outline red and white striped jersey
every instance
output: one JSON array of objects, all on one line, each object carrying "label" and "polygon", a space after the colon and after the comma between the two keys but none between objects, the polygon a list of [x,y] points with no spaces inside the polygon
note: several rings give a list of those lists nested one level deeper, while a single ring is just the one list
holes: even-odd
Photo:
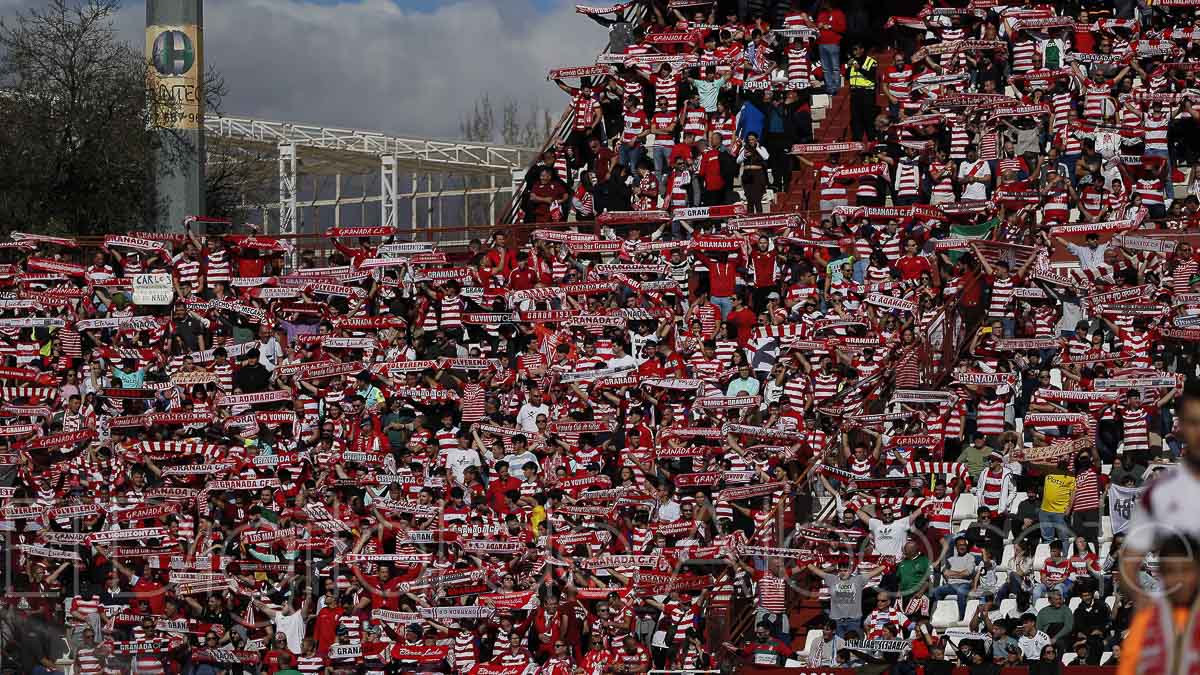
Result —
[{"label": "red and white striped jersey", "polygon": [[1124,452],[1149,450],[1148,409],[1140,406],[1131,407],[1127,405],[1122,405],[1117,410],[1123,425]]},{"label": "red and white striped jersey", "polygon": [[[677,112],[679,108],[679,96],[681,83],[683,78],[682,73],[673,73],[665,78],[658,73],[653,73],[649,79],[654,88],[656,100],[659,98],[666,98],[666,111],[673,113]],[[663,112],[656,109],[655,113]]]},{"label": "red and white striped jersey", "polygon": [[885,231],[881,231],[879,235],[878,243],[888,261],[893,264],[901,257],[902,251],[902,235],[899,231],[889,236]]},{"label": "red and white striped jersey", "polygon": [[1054,145],[1058,146],[1064,155],[1078,155],[1082,153],[1082,142],[1072,129],[1065,126],[1055,132],[1054,139]]},{"label": "red and white striped jersey", "polygon": [[1163,181],[1159,178],[1138,178],[1134,183],[1133,188],[1135,193],[1139,195],[1144,205],[1148,207],[1159,206],[1165,206],[1165,194]]},{"label": "red and white striped jersey", "polygon": [[1011,480],[1009,472],[1003,467],[996,469],[989,467],[980,473],[979,480],[978,496],[980,505],[995,512],[1006,506],[1002,501],[1005,496],[1005,481]]},{"label": "red and white striped jersey", "polygon": [[453,427],[450,429],[438,429],[434,434],[436,443],[438,447],[439,452],[442,456],[449,451],[458,447],[457,437],[458,427]]},{"label": "red and white striped jersey", "polygon": [[956,173],[953,165],[949,163],[934,162],[930,165],[929,172],[933,179],[933,183],[930,196],[930,202],[936,204],[950,202],[954,202],[956,198],[953,185],[953,177]]},{"label": "red and white striped jersey", "polygon": [[914,197],[919,194],[921,185],[921,174],[919,162],[904,159],[900,161],[896,166],[895,191],[898,196],[905,197]]},{"label": "red and white striped jersey", "polygon": [[215,374],[217,378],[216,384],[219,389],[224,392],[228,392],[232,391],[233,385],[233,367],[231,363],[227,361],[224,363],[213,363],[209,370]]},{"label": "red and white striped jersey", "polygon": [[906,66],[903,70],[893,69],[889,70],[885,75],[885,79],[888,89],[895,98],[902,103],[908,102],[911,97],[912,89],[912,83],[915,76],[915,72],[911,66]]},{"label": "red and white striped jersey", "polygon": [[715,49],[711,54],[716,58],[721,59],[728,62],[716,65],[716,72],[719,78],[729,74],[731,82],[735,85],[739,85],[741,82],[740,70],[736,70],[732,64],[740,63],[743,57],[744,47],[739,43],[734,43],[721,46]]},{"label": "red and white striped jersey", "polygon": [[97,653],[98,649],[95,647],[86,648],[81,646],[76,653],[78,665],[77,675],[97,675],[103,671],[101,656]]},{"label": "red and white striped jersey", "polygon": [[1034,337],[1049,338],[1056,336],[1056,327],[1059,320],[1059,316],[1057,310],[1051,306],[1039,306],[1034,308],[1033,312],[1034,324]]},{"label": "red and white striped jersey", "polygon": [[453,664],[457,672],[469,672],[478,662],[478,650],[475,643],[475,634],[464,630],[455,633],[451,649]]},{"label": "red and white striped jersey", "polygon": [[837,394],[840,381],[840,378],[837,373],[826,374],[818,371],[812,375],[813,387],[813,395],[815,399],[819,401],[831,398]]},{"label": "red and white striped jersey", "polygon": [[737,122],[736,116],[728,114],[721,116],[719,115],[710,120],[710,129],[720,134],[723,144],[732,149],[735,142]]},{"label": "red and white striped jersey", "polygon": [[1101,500],[1099,477],[1095,469],[1091,468],[1076,477],[1076,486],[1072,506],[1072,511],[1085,511],[1099,509]]},{"label": "red and white striped jersey", "polygon": [[1065,223],[1069,220],[1070,210],[1070,196],[1068,191],[1064,189],[1049,190],[1045,195],[1045,201],[1043,209],[1043,223]]},{"label": "red and white striped jersey", "polygon": [[574,121],[573,128],[577,131],[587,131],[591,128],[596,119],[598,104],[595,98],[596,92],[590,89],[578,89],[572,97],[572,105],[574,112]]},{"label": "red and white striped jersey", "polygon": [[756,583],[759,608],[772,613],[781,613],[786,611],[786,598],[787,580],[768,573],[759,578]]},{"label": "red and white striped jersey", "polygon": [[812,65],[808,54],[808,50],[804,45],[798,44],[793,44],[786,50],[787,58],[787,71],[789,83],[807,83],[811,80],[812,74]]},{"label": "red and white striped jersey", "polygon": [[991,299],[988,310],[988,317],[994,319],[1013,318],[1012,300],[1014,300],[1016,284],[1012,276],[1005,279],[991,278]]},{"label": "red and white striped jersey", "polygon": [[629,145],[633,145],[640,142],[638,136],[644,132],[648,127],[646,115],[642,110],[629,110],[627,107],[623,115],[624,125],[621,139],[624,144]]},{"label": "red and white striped jersey", "polygon": [[830,164],[823,164],[819,170],[818,177],[820,188],[820,199],[823,201],[846,200],[848,194],[846,184],[835,181],[833,176],[836,174],[838,167]]},{"label": "red and white striped jersey", "polygon": [[1169,149],[1168,140],[1168,130],[1171,120],[1170,114],[1156,111],[1148,111],[1143,119],[1145,150],[1163,153],[1167,153]]},{"label": "red and white striped jersey", "polygon": [[1093,217],[1098,217],[1103,211],[1107,203],[1108,193],[1104,190],[1102,185],[1094,184],[1090,184],[1082,187],[1079,191],[1079,208],[1086,214]]},{"label": "red and white striped jersey", "polygon": [[683,133],[693,133],[697,139],[705,137],[708,132],[708,120],[706,112],[702,109],[693,109],[689,108],[684,111],[683,126]]},{"label": "red and white striped jersey", "polygon": [[209,252],[207,256],[207,264],[206,275],[208,283],[222,282],[227,283],[230,281],[232,273],[230,261],[227,248]]},{"label": "red and white striped jersey", "polygon": [[692,183],[692,178],[691,171],[675,171],[671,173],[668,187],[669,193],[669,203],[671,210],[688,207],[690,191]]},{"label": "red and white striped jersey", "polygon": [[954,496],[948,495],[940,499],[930,494],[926,499],[929,505],[926,509],[928,527],[945,535],[949,534],[953,528],[951,522],[954,510]]},{"label": "red and white striped jersey", "polygon": [[[664,129],[670,128],[676,123],[677,117],[675,113],[658,111],[654,114],[652,126],[655,128]],[[676,143],[673,134],[653,134],[655,146],[672,147]]]},{"label": "red and white striped jersey", "polygon": [[1056,585],[1067,579],[1070,569],[1069,561],[1065,558],[1061,558],[1055,561],[1053,558],[1047,558],[1044,563],[1040,578],[1042,584],[1048,587]]},{"label": "red and white striped jersey", "polygon": [[967,156],[967,148],[970,142],[970,134],[964,122],[960,121],[956,118],[950,124],[950,149],[949,158],[956,160],[965,160]]},{"label": "red and white striped jersey", "polygon": [[338,616],[338,621],[339,627],[345,627],[349,643],[354,644],[360,643],[362,635],[362,620],[359,616],[352,614],[343,614]]},{"label": "red and white striped jersey", "polygon": [[1200,273],[1200,263],[1193,259],[1188,259],[1177,264],[1174,270],[1172,270],[1170,276],[1171,280],[1170,285],[1173,294],[1178,295],[1189,292],[1190,288],[1190,279]]},{"label": "red and white striped jersey", "polygon": [[1119,118],[1118,122],[1122,134],[1131,136],[1140,135],[1143,122],[1141,113],[1128,107],[1122,107],[1119,112]]},{"label": "red and white striped jersey", "polygon": [[1005,430],[1005,412],[1008,404],[1004,398],[996,398],[991,401],[981,400],[977,403],[977,432],[982,434],[991,435],[1003,434]]},{"label": "red and white striped jersey", "polygon": [[615,78],[622,88],[622,98],[633,98],[638,101],[643,100],[644,90],[644,84],[639,80],[632,77],[627,78],[617,75]]},{"label": "red and white striped jersey", "polygon": [[465,423],[479,422],[485,415],[486,391],[483,386],[477,383],[469,382],[464,384],[460,396],[461,421]]},{"label": "red and white striped jersey", "polygon": [[465,305],[462,296],[456,296],[454,297],[443,297],[440,301],[441,314],[440,315],[439,324],[442,329],[452,329],[461,328],[463,324],[462,321]]},{"label": "red and white striped jersey", "polygon": [[1106,107],[1110,104],[1110,99],[1113,83],[1110,79],[1100,83],[1090,81],[1082,84],[1084,99],[1084,117],[1091,121],[1100,122],[1103,118]]},{"label": "red and white striped jersey", "polygon": [[790,405],[795,406],[801,406],[807,399],[811,388],[811,384],[808,378],[799,373],[792,376],[785,382],[784,389],[784,394],[788,399]]},{"label": "red and white striped jersey", "polygon": [[1150,353],[1153,347],[1153,334],[1149,332],[1140,332],[1129,329],[1125,329],[1120,333],[1121,349],[1122,356],[1130,361],[1129,367],[1149,367],[1151,363]]},{"label": "red and white striped jersey", "polygon": [[1053,117],[1052,131],[1057,132],[1065,128],[1068,122],[1070,109],[1073,107],[1073,95],[1069,92],[1064,92],[1051,95],[1049,103]]},{"label": "red and white striped jersey", "polygon": [[182,257],[177,257],[174,263],[177,276],[180,284],[190,284],[193,289],[195,289],[201,272],[201,265],[199,261],[183,259]]}]

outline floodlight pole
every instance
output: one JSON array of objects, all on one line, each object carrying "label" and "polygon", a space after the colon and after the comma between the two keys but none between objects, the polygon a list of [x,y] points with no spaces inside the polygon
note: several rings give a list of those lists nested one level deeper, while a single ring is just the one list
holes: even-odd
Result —
[{"label": "floodlight pole", "polygon": [[203,0],[146,0],[146,57],[149,63],[151,94],[155,100],[172,102],[151,121],[159,136],[155,160],[155,218],[151,224],[164,231],[182,231],[187,216],[206,216],[204,164],[205,154],[203,28]]}]

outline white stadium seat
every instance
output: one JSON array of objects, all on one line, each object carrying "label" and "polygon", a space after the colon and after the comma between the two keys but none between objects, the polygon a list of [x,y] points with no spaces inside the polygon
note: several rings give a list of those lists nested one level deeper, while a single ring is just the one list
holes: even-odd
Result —
[{"label": "white stadium seat", "polygon": [[931,618],[932,625],[935,629],[942,630],[948,628],[957,626],[961,620],[958,610],[958,604],[956,599],[951,598],[937,601]]},{"label": "white stadium seat", "polygon": [[1034,555],[1033,564],[1033,568],[1037,570],[1041,569],[1044,563],[1050,556],[1050,551],[1049,544],[1043,543],[1037,545]]},{"label": "white stadium seat", "polygon": [[1016,598],[1006,598],[1000,602],[999,609],[1005,613],[1005,615],[1011,618],[1015,618],[1019,616],[1018,604]]},{"label": "white stadium seat", "polygon": [[957,521],[965,519],[969,517],[974,518],[977,514],[978,504],[975,495],[968,493],[963,493],[958,498],[955,504],[953,519]]}]

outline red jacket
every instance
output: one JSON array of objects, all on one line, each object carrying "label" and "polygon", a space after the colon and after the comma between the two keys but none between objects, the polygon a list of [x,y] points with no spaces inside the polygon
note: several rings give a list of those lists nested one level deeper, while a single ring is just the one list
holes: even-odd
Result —
[{"label": "red jacket", "polygon": [[330,645],[336,641],[336,629],[338,625],[338,618],[343,612],[342,608],[326,606],[320,609],[315,619],[313,636],[317,644],[319,653],[326,653]]},{"label": "red jacket", "polygon": [[497,477],[492,479],[488,485],[487,496],[487,501],[490,507],[498,513],[506,513],[504,502],[505,493],[510,490],[520,490],[521,481],[510,474],[507,480],[502,480]]},{"label": "red jacket", "polygon": [[703,180],[704,189],[710,191],[724,190],[725,186],[720,170],[720,151],[715,149],[708,149],[701,155],[699,173]]},{"label": "red jacket", "polygon": [[736,286],[737,269],[743,262],[739,254],[732,254],[726,260],[718,262],[703,254],[697,254],[697,258],[708,268],[710,280],[710,292],[712,297],[728,297],[734,295]]},{"label": "red jacket", "polygon": [[533,288],[536,284],[538,280],[538,274],[531,268],[523,268],[519,267],[511,271],[509,278],[510,287],[514,290],[527,290]]},{"label": "red jacket", "polygon": [[830,10],[820,12],[817,17],[817,23],[820,29],[818,44],[823,45],[839,44],[846,29],[846,19],[844,13],[840,10],[835,8]]}]

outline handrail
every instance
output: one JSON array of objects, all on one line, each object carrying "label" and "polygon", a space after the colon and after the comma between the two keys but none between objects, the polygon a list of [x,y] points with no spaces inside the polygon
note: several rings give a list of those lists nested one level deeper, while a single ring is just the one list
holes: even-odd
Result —
[{"label": "handrail", "polygon": [[[552,144],[565,140],[569,136],[574,123],[574,107],[569,103],[554,130],[543,144],[538,153],[531,161],[526,168],[531,169]],[[511,224],[517,208],[527,191],[527,187],[522,179],[519,187],[514,185],[512,196],[501,220],[505,224]],[[640,3],[625,9],[625,20],[633,24],[640,24],[646,14],[646,7]],[[609,46],[606,46],[601,54],[609,53]]]}]

